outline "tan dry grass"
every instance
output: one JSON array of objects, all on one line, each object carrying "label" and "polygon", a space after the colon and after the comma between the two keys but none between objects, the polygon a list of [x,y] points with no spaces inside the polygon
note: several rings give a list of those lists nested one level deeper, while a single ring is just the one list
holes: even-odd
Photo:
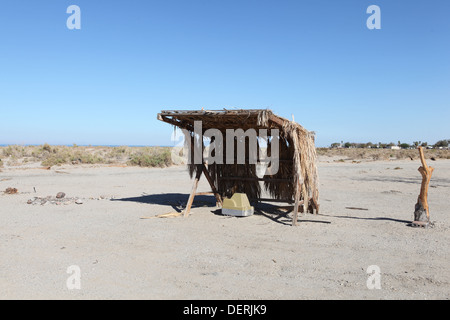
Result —
[{"label": "tan dry grass", "polygon": [[[393,159],[400,160],[404,159],[419,160],[419,152],[415,149],[403,149],[399,150],[383,149],[349,148],[317,148],[317,152],[318,156],[338,157],[349,160],[386,160]],[[434,158],[435,159],[450,159],[450,150],[438,149],[425,149],[425,157],[428,159]]]},{"label": "tan dry grass", "polygon": [[[30,146],[12,145],[4,147],[0,147],[0,167],[25,165],[29,163],[39,163],[43,166],[51,166],[67,164],[110,164],[155,167],[166,167],[172,164],[170,153],[171,147],[135,147],[121,146],[117,147],[95,146],[56,146],[45,144],[37,146]],[[341,149],[317,148],[317,156],[337,157],[348,160],[373,160],[406,159],[419,160],[419,152],[415,149],[395,150],[385,149],[342,148]],[[425,149],[425,157],[428,159],[450,159],[450,150],[438,149]]]},{"label": "tan dry grass", "polygon": [[0,165],[15,166],[24,165],[28,163],[39,163],[43,166],[51,166],[67,164],[122,164],[152,167],[163,167],[171,165],[170,147],[131,147],[125,146],[115,147],[93,146],[53,146],[45,144],[37,146],[28,146],[12,145],[4,147],[0,147]]}]

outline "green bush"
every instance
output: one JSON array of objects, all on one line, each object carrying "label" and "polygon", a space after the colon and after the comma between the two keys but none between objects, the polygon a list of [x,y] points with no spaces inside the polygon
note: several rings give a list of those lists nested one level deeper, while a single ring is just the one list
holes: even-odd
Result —
[{"label": "green bush", "polygon": [[163,167],[170,166],[172,163],[171,157],[171,153],[168,149],[156,154],[151,154],[139,152],[135,154],[131,155],[131,158],[129,162],[130,165],[135,165],[143,167]]},{"label": "green bush", "polygon": [[78,151],[71,155],[70,156],[70,161],[77,161],[82,164],[89,164],[104,163],[104,159],[101,157],[99,155],[85,152]]},{"label": "green bush", "polygon": [[411,147],[410,145],[406,143],[402,143],[401,145],[400,143],[400,147],[403,149],[407,149]]},{"label": "green bush", "polygon": [[442,147],[447,147],[449,146],[449,142],[450,140],[439,140],[434,146],[435,148]]},{"label": "green bush", "polygon": [[114,147],[108,151],[105,155],[105,157],[109,159],[109,162],[112,162],[126,158],[128,158],[129,150],[129,148],[125,146],[121,146],[119,147]]},{"label": "green bush", "polygon": [[52,154],[44,160],[41,163],[42,166],[51,166],[64,164],[68,163],[68,157],[66,154],[62,154],[60,153],[58,154]]},{"label": "green bush", "polygon": [[45,151],[50,152],[48,153],[52,152],[52,149],[50,145],[46,143],[42,146],[42,150]]}]

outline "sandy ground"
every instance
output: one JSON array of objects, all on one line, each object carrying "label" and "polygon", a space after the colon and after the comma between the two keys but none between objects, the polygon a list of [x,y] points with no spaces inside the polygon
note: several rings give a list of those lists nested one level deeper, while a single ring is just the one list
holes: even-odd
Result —
[{"label": "sandy ground", "polygon": [[[0,192],[0,299],[448,299],[450,295],[449,247],[450,239],[450,215],[448,202],[450,193],[450,160],[429,161],[435,168],[429,192],[429,202],[434,229],[420,229],[407,226],[412,219],[421,180],[418,161],[338,162],[322,157],[319,166],[321,215],[301,214],[298,227],[291,227],[291,214],[270,205],[264,205],[251,217],[240,218],[221,216],[212,196],[198,196],[190,217],[139,219],[159,214],[181,210],[191,189],[191,182],[184,166],[161,169],[126,167],[64,166],[45,170],[34,168],[2,168],[0,174],[0,191],[12,186],[20,190],[18,194],[8,195]],[[82,198],[83,204],[27,204],[27,200],[37,197],[55,196],[61,190],[68,197]],[[379,266],[381,289],[369,289],[367,268],[373,265]],[[80,271],[80,288],[70,290],[66,285],[77,273],[67,273],[69,266],[78,266]],[[208,191],[206,181],[201,180],[199,191]],[[356,207],[368,210],[346,209]]]}]

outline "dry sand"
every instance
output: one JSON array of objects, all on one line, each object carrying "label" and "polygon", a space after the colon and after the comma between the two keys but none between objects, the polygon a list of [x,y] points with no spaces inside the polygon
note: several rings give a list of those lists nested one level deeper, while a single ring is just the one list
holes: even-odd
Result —
[{"label": "dry sand", "polygon": [[[10,187],[18,189],[18,194],[0,194],[0,299],[448,299],[450,295],[449,248],[450,237],[449,226],[450,160],[429,161],[429,165],[435,167],[429,191],[429,203],[434,229],[409,228],[420,187],[419,161],[335,162],[330,158],[321,158],[319,165],[321,215],[301,214],[299,226],[292,228],[289,214],[270,205],[263,205],[254,216],[242,218],[222,216],[215,206],[214,196],[198,196],[189,217],[140,219],[144,217],[181,210],[192,187],[185,166],[156,169],[132,167],[84,166],[62,166],[47,170],[19,167],[2,168],[0,174],[0,191]],[[80,198],[84,204],[27,204],[27,200],[37,197],[53,196],[62,191],[69,198]],[[369,289],[366,283],[369,276],[366,268],[376,264],[380,269],[381,289]],[[65,283],[71,275],[66,270],[73,265],[80,266],[80,289],[69,290]],[[199,191],[208,191],[206,182],[201,180]],[[368,210],[346,209],[356,207]]]}]

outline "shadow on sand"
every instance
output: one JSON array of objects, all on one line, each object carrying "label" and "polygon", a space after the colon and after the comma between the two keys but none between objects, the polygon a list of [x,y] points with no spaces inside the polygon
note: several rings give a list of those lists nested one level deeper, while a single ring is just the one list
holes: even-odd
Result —
[{"label": "shadow on sand", "polygon": [[[152,204],[166,206],[170,206],[177,212],[183,212],[189,197],[189,194],[176,193],[165,193],[161,194],[144,195],[136,197],[113,199],[110,201],[124,201],[148,204]],[[276,204],[262,203],[253,204],[255,208],[254,215],[260,215],[275,222],[285,225],[291,225],[292,221],[289,215],[293,210],[293,206],[283,206]],[[326,217],[361,220],[376,221],[388,221],[402,223],[409,225],[412,221],[396,219],[385,217],[377,217],[373,218],[367,217],[339,216],[324,215],[320,213],[319,217]],[[195,197],[192,208],[207,207],[212,208],[216,208],[215,198],[212,196],[199,195]],[[330,224],[332,221],[304,219],[310,214],[306,214],[299,217],[299,223],[303,223],[307,222],[316,223]],[[222,215],[221,209],[215,209],[210,212],[217,215]]]},{"label": "shadow on sand", "polygon": [[[174,211],[179,212],[183,211],[189,198],[189,194],[175,193],[165,193],[159,194],[145,195],[134,197],[110,199],[113,201],[121,201],[132,202],[165,206],[171,206]],[[293,206],[282,206],[278,204],[276,205],[268,203],[253,203],[255,210],[254,214],[259,215],[278,223],[285,225],[291,225],[292,221],[289,213],[293,211]],[[222,215],[222,210],[216,208],[216,202],[214,196],[202,195],[196,196],[192,205],[192,208],[206,207],[215,208],[211,212],[216,215]],[[300,217],[298,222],[331,223],[330,221],[310,220],[304,219]]]},{"label": "shadow on sand", "polygon": [[410,224],[411,222],[412,221],[397,219],[385,217],[365,217],[345,216],[338,216],[324,215],[335,218],[352,219],[359,220],[378,221],[388,221],[400,223]]},{"label": "shadow on sand", "polygon": [[[293,205],[286,205],[274,204],[263,202],[258,203],[252,203],[255,209],[254,211],[254,215],[262,216],[277,223],[284,225],[292,225],[292,218],[289,214],[293,211]],[[298,222],[301,223],[307,222],[318,223],[330,224],[330,221],[316,220],[309,220],[304,218],[308,215],[303,216],[299,216]],[[222,210],[218,209],[212,212],[217,215],[222,215],[221,211]]]},{"label": "shadow on sand", "polygon": [[[180,212],[184,209],[189,198],[189,194],[173,193],[163,193],[165,194],[160,194],[144,195],[136,197],[123,198],[115,199],[111,199],[111,201],[124,201],[141,203],[148,204],[152,204],[166,206],[171,206],[175,211]],[[192,205],[192,208],[203,207],[215,207],[216,205],[214,197],[198,195],[196,196]]]}]

